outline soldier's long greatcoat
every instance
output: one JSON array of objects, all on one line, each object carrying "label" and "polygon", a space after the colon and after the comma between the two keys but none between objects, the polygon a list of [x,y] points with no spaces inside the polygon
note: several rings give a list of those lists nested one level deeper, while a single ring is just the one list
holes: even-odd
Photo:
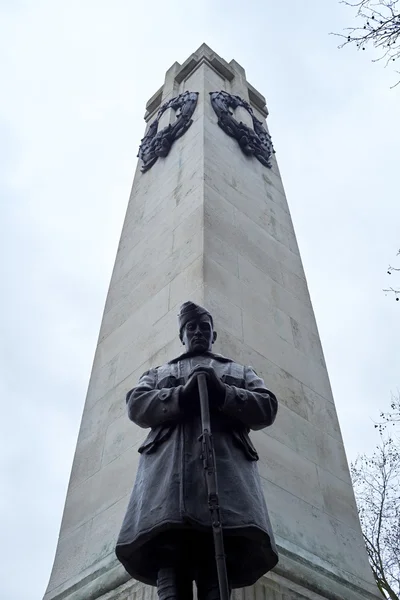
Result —
[{"label": "soldier's long greatcoat", "polygon": [[180,392],[194,366],[204,364],[211,365],[226,387],[225,401],[219,409],[215,410],[210,396],[211,422],[216,459],[220,505],[223,529],[225,536],[240,536],[239,555],[230,556],[228,543],[227,560],[231,586],[235,588],[251,585],[278,562],[278,557],[257,468],[258,455],[248,435],[249,429],[259,430],[272,424],[277,412],[277,400],[253,370],[224,357],[209,352],[201,355],[185,354],[160,367],[155,368],[143,374],[137,386],[127,394],[128,417],[139,426],[152,429],[139,450],[141,455],[135,483],[116,547],[117,556],[127,570],[134,578],[151,585],[156,585],[156,574],[151,557],[156,548],[159,534],[172,529],[197,529],[203,531],[211,531],[204,472],[200,458],[201,419],[199,409],[188,415],[179,402]]}]

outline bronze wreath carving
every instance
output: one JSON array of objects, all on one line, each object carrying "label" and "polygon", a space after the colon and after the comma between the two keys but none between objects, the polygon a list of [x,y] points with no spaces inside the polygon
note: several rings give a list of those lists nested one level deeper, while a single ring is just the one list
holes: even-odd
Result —
[{"label": "bronze wreath carving", "polygon": [[[156,118],[150,126],[148,132],[142,140],[139,149],[138,156],[143,162],[141,169],[143,173],[150,169],[155,163],[159,157],[166,157],[168,154],[174,141],[183,135],[188,129],[193,122],[191,118],[197,105],[198,92],[191,92],[187,91],[164,103],[159,110]],[[158,130],[159,121],[164,112],[170,108],[176,111],[176,121],[159,131]]]},{"label": "bronze wreath carving", "polygon": [[[218,92],[210,92],[210,97],[213,108],[218,117],[218,125],[230,136],[236,139],[243,152],[249,156],[254,156],[266,167],[271,168],[270,158],[274,152],[272,141],[270,136],[261,121],[256,118],[252,109],[248,102],[238,96],[230,94],[224,91]],[[231,110],[239,106],[245,108],[252,118],[253,126],[253,130],[242,122],[235,119]]]}]

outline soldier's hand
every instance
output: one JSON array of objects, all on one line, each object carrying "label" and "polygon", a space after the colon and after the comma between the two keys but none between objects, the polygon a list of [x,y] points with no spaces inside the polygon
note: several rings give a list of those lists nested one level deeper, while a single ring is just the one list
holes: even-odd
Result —
[{"label": "soldier's hand", "polygon": [[190,375],[187,381],[184,385],[181,393],[183,397],[188,398],[192,395],[194,394],[198,396],[198,386],[196,377],[192,377]]},{"label": "soldier's hand", "polygon": [[179,400],[182,411],[187,414],[194,414],[199,412],[199,397],[198,386],[196,377],[192,378],[189,378],[183,387],[180,393],[180,400]]},{"label": "soldier's hand", "polygon": [[189,381],[193,380],[197,382],[197,378],[199,374],[204,374],[207,379],[207,385],[210,395],[212,395],[212,400],[216,400],[218,404],[222,404],[224,399],[226,390],[225,386],[218,376],[213,368],[209,366],[197,365],[191,372],[189,376]]}]

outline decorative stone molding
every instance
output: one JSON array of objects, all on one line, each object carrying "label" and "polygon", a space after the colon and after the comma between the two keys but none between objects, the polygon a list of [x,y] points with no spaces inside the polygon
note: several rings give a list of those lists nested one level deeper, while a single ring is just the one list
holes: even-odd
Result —
[{"label": "decorative stone molding", "polygon": [[[191,118],[197,105],[198,96],[198,92],[191,92],[187,91],[166,102],[161,106],[153,123],[151,124],[147,133],[141,141],[138,156],[143,162],[141,169],[143,173],[150,169],[155,163],[159,157],[166,157],[168,154],[174,141],[183,135],[188,129],[193,122]],[[175,122],[158,131],[159,121],[166,110],[172,108],[176,113],[176,118]]]},{"label": "decorative stone molding", "polygon": [[[254,156],[266,167],[271,168],[271,164],[270,160],[274,151],[271,138],[268,132],[260,121],[256,118],[252,109],[248,102],[238,96],[230,94],[224,91],[218,92],[211,92],[210,97],[213,108],[218,117],[218,125],[230,136],[236,139],[243,152],[248,156]],[[253,122],[253,130],[242,122],[238,122],[234,117],[231,109],[235,109],[240,106],[247,110]]]}]

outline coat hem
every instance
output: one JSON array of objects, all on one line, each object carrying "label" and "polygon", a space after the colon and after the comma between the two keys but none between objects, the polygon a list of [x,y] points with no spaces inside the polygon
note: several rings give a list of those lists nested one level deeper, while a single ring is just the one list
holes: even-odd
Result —
[{"label": "coat hem", "polygon": [[[192,519],[185,519],[185,522],[179,521],[173,522],[169,520],[164,521],[157,525],[156,532],[154,527],[143,532],[135,539],[130,542],[121,543],[117,543],[115,553],[118,559],[131,577],[147,585],[156,586],[156,582],[154,578],[147,578],[133,568],[130,561],[132,555],[140,552],[141,548],[153,538],[166,531],[181,530],[188,530],[189,521],[192,526],[194,531],[211,532],[211,527],[202,524]],[[224,533],[226,537],[233,535],[242,535],[248,539],[253,539],[255,543],[259,542],[261,538],[267,538],[269,543],[269,547],[266,552],[266,557],[265,566],[248,579],[241,578],[231,582],[232,589],[236,589],[250,586],[256,583],[258,579],[275,567],[279,560],[277,552],[274,550],[269,533],[265,530],[256,525],[247,525],[245,526],[236,526],[225,528]]]}]

